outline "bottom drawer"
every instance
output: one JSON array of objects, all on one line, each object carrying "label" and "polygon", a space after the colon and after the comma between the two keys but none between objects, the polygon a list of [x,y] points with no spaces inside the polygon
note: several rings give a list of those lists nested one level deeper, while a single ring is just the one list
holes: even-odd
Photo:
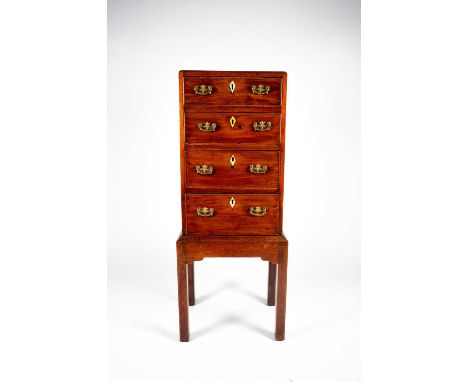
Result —
[{"label": "bottom drawer", "polygon": [[278,233],[279,203],[279,195],[275,194],[186,194],[186,233],[194,235],[273,235]]}]

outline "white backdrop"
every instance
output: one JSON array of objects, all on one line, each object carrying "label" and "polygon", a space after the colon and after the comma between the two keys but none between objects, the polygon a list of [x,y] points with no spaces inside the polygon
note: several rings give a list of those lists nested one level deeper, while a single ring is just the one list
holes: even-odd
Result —
[{"label": "white backdrop", "polygon": [[[295,1],[175,1],[108,0],[109,206],[109,371],[110,381],[294,381],[359,381],[360,189],[360,3],[354,0]],[[178,95],[178,73],[180,69],[207,70],[283,70],[288,72],[284,214],[284,231],[289,241],[289,262],[286,342],[273,342],[274,308],[265,307],[267,264],[257,259],[209,259],[195,264],[197,305],[190,308],[191,343],[178,343],[177,293],[175,243],[181,227],[180,208]]]}]

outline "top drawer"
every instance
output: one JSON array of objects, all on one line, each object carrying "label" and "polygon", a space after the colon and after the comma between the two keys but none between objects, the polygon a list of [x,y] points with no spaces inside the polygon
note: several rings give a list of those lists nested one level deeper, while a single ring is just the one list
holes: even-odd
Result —
[{"label": "top drawer", "polygon": [[184,77],[184,105],[199,105],[214,106],[218,105],[235,106],[281,106],[282,78],[242,77]]}]

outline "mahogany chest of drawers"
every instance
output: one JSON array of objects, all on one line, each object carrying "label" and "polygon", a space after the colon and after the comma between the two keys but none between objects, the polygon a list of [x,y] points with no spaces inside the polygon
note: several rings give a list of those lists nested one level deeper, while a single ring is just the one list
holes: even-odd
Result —
[{"label": "mahogany chest of drawers", "polygon": [[202,260],[206,257],[258,257],[269,262],[267,305],[276,305],[276,320],[275,339],[284,340],[285,325],[288,243],[282,231],[286,100],[287,74],[283,72],[180,71],[179,76],[182,233],[177,241],[177,259],[180,341],[189,341],[188,305],[195,305],[194,276],[194,262]]}]

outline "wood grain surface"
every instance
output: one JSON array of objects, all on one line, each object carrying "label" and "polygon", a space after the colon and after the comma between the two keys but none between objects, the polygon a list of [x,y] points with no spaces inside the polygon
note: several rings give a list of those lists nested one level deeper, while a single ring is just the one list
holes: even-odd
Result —
[{"label": "wood grain surface", "polygon": [[[279,187],[279,164],[280,156],[278,151],[198,151],[188,151],[186,157],[187,168],[186,169],[186,187],[195,188],[206,190],[242,190],[247,188],[266,189],[277,191]],[[204,165],[213,166],[213,175],[202,175],[197,173],[196,168],[197,165]],[[250,173],[250,164],[259,164],[267,166],[267,171],[263,174]],[[235,159],[234,167],[231,167],[230,159],[233,155]]]},{"label": "wood grain surface", "polygon": [[[186,199],[187,217],[186,227],[187,235],[267,235],[278,234],[278,220],[279,198],[277,194],[257,194],[253,195],[249,194],[188,194]],[[207,217],[197,216],[197,207],[203,207],[214,208],[214,212],[213,216]],[[249,211],[249,207],[257,207],[255,206],[266,207],[267,211],[264,216],[252,216]],[[231,198],[234,198],[235,204],[233,209],[229,203]]]},{"label": "wood grain surface", "polygon": [[[203,144],[207,146],[214,143],[242,144],[246,143],[255,144],[259,147],[268,148],[266,147],[275,148],[280,144],[281,130],[281,113],[240,113],[232,112],[230,113],[185,113],[185,142],[192,145],[199,144]],[[262,121],[267,122],[271,122],[271,126],[270,130],[262,131],[255,131],[253,127],[253,123]],[[198,125],[201,121],[203,123],[207,122],[216,124],[216,130],[213,132],[200,131]],[[230,120],[233,115],[236,121],[234,127],[231,127]]]},{"label": "wood grain surface", "polygon": [[[209,105],[244,106],[244,107],[255,106],[281,106],[282,82],[282,78],[266,78],[258,77],[254,78],[234,77],[184,77],[184,104],[188,105],[192,104]],[[264,95],[259,95],[253,94],[251,89],[252,85],[261,85],[270,87],[269,93]],[[193,87],[201,85],[212,86],[212,93],[208,95],[197,95]],[[235,90],[233,94],[229,88],[231,81],[235,81]]]},{"label": "wood grain surface", "polygon": [[[194,262],[209,257],[258,257],[268,262],[267,305],[276,305],[276,321],[274,335],[275,340],[285,340],[286,299],[288,256],[288,242],[282,231],[283,217],[287,79],[286,72],[250,71],[179,71],[180,164],[181,184],[182,231],[177,241],[177,264],[180,342],[189,341],[189,305],[195,305]],[[252,93],[251,86],[260,84],[271,87],[268,94],[256,95]],[[212,86],[212,92],[208,95],[196,95],[193,87],[201,85]],[[271,122],[271,129],[266,131],[256,131],[252,128],[253,122]],[[248,170],[251,164],[267,165],[267,171],[263,174],[253,174]],[[199,175],[196,170],[197,165],[214,166],[213,175]],[[201,131],[198,126],[200,122],[216,123],[215,132]],[[250,212],[250,207],[266,207],[265,216],[253,216]],[[213,216],[198,216],[197,207],[213,208]],[[231,81],[235,82],[234,93],[228,88]],[[236,119],[234,126],[229,123],[232,116]],[[236,201],[233,208],[229,202],[232,197]],[[235,157],[234,166],[230,162],[231,155]]]}]

